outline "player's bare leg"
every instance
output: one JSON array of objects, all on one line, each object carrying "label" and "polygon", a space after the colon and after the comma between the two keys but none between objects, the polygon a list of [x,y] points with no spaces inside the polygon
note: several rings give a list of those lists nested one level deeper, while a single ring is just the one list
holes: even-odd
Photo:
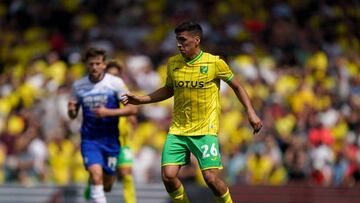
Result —
[{"label": "player's bare leg", "polygon": [[181,183],[177,176],[180,169],[180,166],[176,165],[168,165],[166,166],[162,166],[162,179],[166,189],[171,199],[174,203],[189,203],[189,201],[185,192],[184,188]]},{"label": "player's bare leg", "polygon": [[206,169],[208,170],[203,170],[202,173],[205,181],[208,186],[212,191],[216,198],[217,202],[222,203],[232,203],[232,202],[227,185],[224,182],[221,178],[220,170],[218,169]]},{"label": "player's bare leg", "polygon": [[125,176],[133,174],[132,173],[132,168],[130,167],[118,167],[118,170],[117,171],[119,180],[123,180],[121,179]]},{"label": "player's bare leg", "polygon": [[99,164],[93,164],[86,169],[88,170],[90,177],[90,198],[92,203],[106,203],[106,200],[104,192],[103,179],[103,170],[101,165]]},{"label": "player's bare leg", "polygon": [[116,175],[111,175],[105,174],[103,175],[103,179],[104,191],[106,192],[110,192],[112,188],[112,186],[114,182],[116,179]]},{"label": "player's bare leg", "polygon": [[167,166],[162,166],[162,179],[165,186],[166,190],[170,193],[174,191],[180,187],[181,183],[179,179],[178,180],[177,175],[180,169],[180,166],[176,165],[169,165]]}]

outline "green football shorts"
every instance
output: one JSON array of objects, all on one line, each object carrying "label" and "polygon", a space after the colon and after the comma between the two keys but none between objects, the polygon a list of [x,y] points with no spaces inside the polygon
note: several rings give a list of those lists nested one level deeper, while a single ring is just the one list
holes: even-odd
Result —
[{"label": "green football shorts", "polygon": [[122,146],[120,149],[120,151],[118,157],[118,164],[116,165],[121,166],[132,166],[133,160],[133,154],[129,146]]},{"label": "green football shorts", "polygon": [[165,142],[162,154],[162,166],[169,165],[185,165],[190,163],[190,153],[192,153],[197,159],[201,170],[204,170],[212,168],[223,168],[220,154],[218,141],[217,136],[213,135],[191,136],[183,136],[168,134]]}]

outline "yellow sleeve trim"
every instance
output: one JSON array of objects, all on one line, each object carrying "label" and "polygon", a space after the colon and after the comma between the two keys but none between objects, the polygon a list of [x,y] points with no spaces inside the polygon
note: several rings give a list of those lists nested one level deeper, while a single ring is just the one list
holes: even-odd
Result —
[{"label": "yellow sleeve trim", "polygon": [[229,83],[234,77],[234,74],[231,74],[226,80],[225,82]]}]

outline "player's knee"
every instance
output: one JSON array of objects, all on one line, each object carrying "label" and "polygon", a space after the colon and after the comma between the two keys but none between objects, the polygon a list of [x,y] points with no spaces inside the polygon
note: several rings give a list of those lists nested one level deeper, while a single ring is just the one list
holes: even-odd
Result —
[{"label": "player's knee", "polygon": [[173,181],[176,177],[176,173],[170,172],[172,171],[166,171],[166,170],[162,172],[162,180],[165,182],[169,182]]},{"label": "player's knee", "polygon": [[102,177],[103,175],[101,166],[100,166],[96,164],[95,165],[91,165],[88,169],[90,177],[91,183],[95,185],[99,185],[103,183],[103,177]]},{"label": "player's knee", "polygon": [[132,171],[131,168],[118,168],[117,173],[119,181],[120,180],[124,177],[130,175],[132,175]]},{"label": "player's knee", "polygon": [[205,181],[207,185],[212,186],[210,185],[215,185],[219,178],[217,174],[216,173],[212,173],[208,172],[210,173],[204,173],[203,176]]}]

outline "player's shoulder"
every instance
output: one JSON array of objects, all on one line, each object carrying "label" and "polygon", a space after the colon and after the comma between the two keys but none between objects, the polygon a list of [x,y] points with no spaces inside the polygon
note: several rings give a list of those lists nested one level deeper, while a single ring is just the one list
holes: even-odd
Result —
[{"label": "player's shoulder", "polygon": [[203,52],[203,54],[202,58],[210,61],[216,61],[221,60],[220,56],[219,55],[215,55],[207,52]]},{"label": "player's shoulder", "polygon": [[112,75],[113,74],[106,73],[105,76],[107,79],[108,80],[111,82],[118,83],[124,83],[123,79],[120,77]]},{"label": "player's shoulder", "polygon": [[181,54],[178,54],[174,55],[170,57],[169,56],[168,63],[179,63],[184,61],[184,60]]},{"label": "player's shoulder", "polygon": [[111,84],[109,85],[117,88],[125,88],[126,86],[123,80],[119,77],[106,73],[105,72],[104,80],[105,80],[104,82],[108,84]]},{"label": "player's shoulder", "polygon": [[104,80],[111,81],[122,81],[122,79],[121,78],[108,73],[105,73]]},{"label": "player's shoulder", "polygon": [[[220,56],[218,55],[214,55],[210,53],[206,52],[203,52],[202,57],[201,55],[201,60],[203,60],[215,62],[221,60],[222,60]],[[168,62],[168,64],[177,63],[185,62],[184,61],[184,59],[182,55],[180,54],[179,54],[169,57]]]},{"label": "player's shoulder", "polygon": [[73,84],[74,87],[78,87],[89,84],[90,82],[87,75],[75,81]]}]

